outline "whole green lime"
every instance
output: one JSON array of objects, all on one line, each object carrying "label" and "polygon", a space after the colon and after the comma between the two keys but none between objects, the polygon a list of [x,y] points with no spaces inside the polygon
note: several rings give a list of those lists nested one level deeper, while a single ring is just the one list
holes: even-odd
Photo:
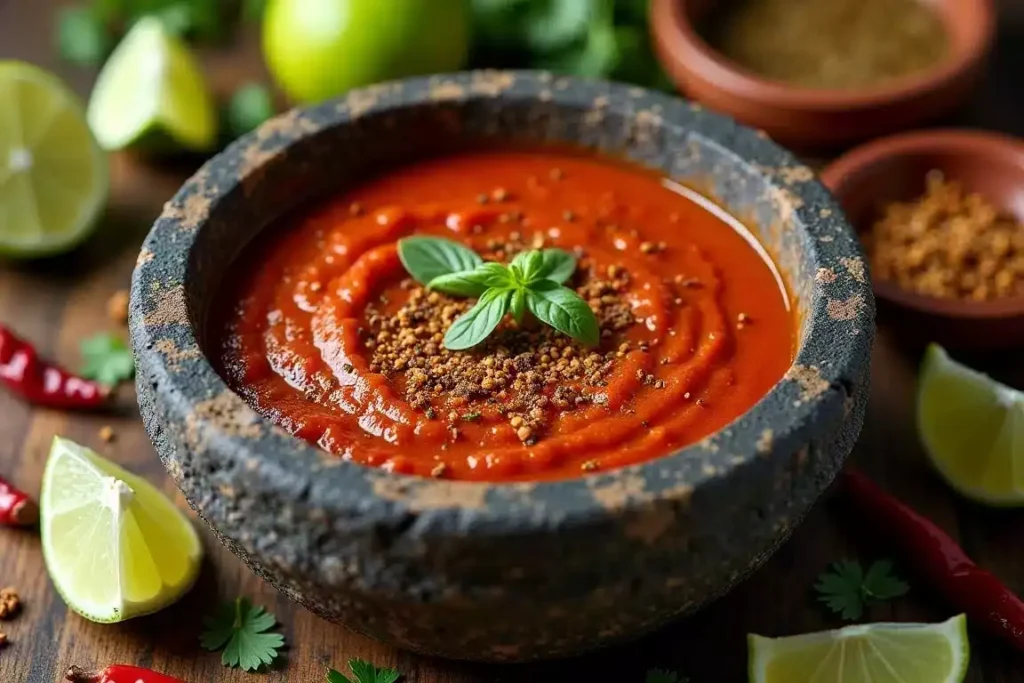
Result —
[{"label": "whole green lime", "polygon": [[318,102],[359,86],[406,76],[460,70],[466,62],[470,40],[470,18],[467,0],[271,0],[264,17],[262,35],[264,57],[271,75],[290,98],[300,102]]}]

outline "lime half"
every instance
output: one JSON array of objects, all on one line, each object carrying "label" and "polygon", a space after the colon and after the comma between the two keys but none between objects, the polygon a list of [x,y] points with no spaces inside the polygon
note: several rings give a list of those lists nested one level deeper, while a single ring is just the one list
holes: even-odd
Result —
[{"label": "lime half", "polygon": [[108,191],[108,169],[106,157],[91,134],[77,97],[55,76],[22,62],[0,61],[0,220],[0,254],[17,257],[43,256],[70,250],[88,235],[105,203]]},{"label": "lime half", "polygon": [[917,410],[920,435],[931,461],[944,478],[960,493],[979,502],[1003,506],[1024,505],[1024,394],[954,361],[938,345],[931,345],[925,355],[919,385]]},{"label": "lime half", "polygon": [[116,622],[156,611],[175,602],[189,590],[197,577],[203,550],[191,521],[152,485],[76,443],[57,437],[53,442],[44,474],[41,497],[41,534],[46,566],[55,586],[70,607],[88,619],[99,622]]},{"label": "lime half", "polygon": [[185,44],[167,31],[158,19],[145,16],[133,26],[109,58],[99,75],[88,106],[88,122],[103,148],[114,150],[136,146],[147,148],[170,146],[201,152],[212,150],[217,143],[217,116],[214,102],[199,65]]},{"label": "lime half", "polygon": [[851,626],[838,630],[773,639],[749,635],[749,682],[754,683],[938,683],[960,683],[966,675],[969,658],[969,644],[966,632],[966,618],[960,615],[940,624],[880,623]]}]

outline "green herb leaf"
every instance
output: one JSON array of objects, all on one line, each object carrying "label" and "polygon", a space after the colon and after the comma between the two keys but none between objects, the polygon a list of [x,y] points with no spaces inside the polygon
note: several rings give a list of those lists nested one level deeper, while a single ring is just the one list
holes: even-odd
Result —
[{"label": "green herb leaf", "polygon": [[498,287],[498,288],[511,287],[514,283],[509,271],[505,266],[492,262],[482,264],[473,270],[442,275],[431,280],[427,285],[428,289],[433,289],[456,296],[478,297],[489,288]]},{"label": "green herb leaf", "polygon": [[226,118],[230,134],[234,137],[238,137],[254,129],[274,115],[274,107],[272,97],[269,90],[260,83],[248,83],[237,89],[232,96],[228,105]]},{"label": "green herb leaf", "polygon": [[526,290],[522,288],[518,288],[514,292],[510,306],[511,313],[514,319],[517,323],[521,324],[526,310]]},{"label": "green herb leaf", "polygon": [[483,260],[472,250],[454,241],[434,237],[414,236],[399,240],[398,245],[399,258],[407,271],[421,284],[428,285],[433,280],[443,275],[473,270],[482,264]]},{"label": "green herb leaf", "polygon": [[543,257],[540,251],[534,250],[519,252],[510,264],[509,268],[515,275],[518,279],[518,283],[522,285],[527,285],[539,279],[539,274],[543,265]]},{"label": "green herb leaf", "polygon": [[539,319],[563,333],[589,346],[597,345],[600,338],[599,326],[595,315],[587,303],[572,290],[549,280],[542,280],[529,287],[526,296],[527,308]]},{"label": "green herb leaf", "polygon": [[97,13],[86,7],[68,7],[58,13],[56,42],[60,56],[67,61],[80,66],[95,67],[101,64],[113,48],[113,37],[105,24]]},{"label": "green herb leaf", "polygon": [[242,17],[245,21],[256,22],[260,21],[264,14],[268,0],[242,0]]},{"label": "green herb leaf", "polygon": [[88,379],[92,379],[107,385],[114,385],[121,381],[133,378],[135,371],[134,360],[130,349],[127,345],[119,336],[107,333],[102,333],[83,340],[80,345],[80,352],[84,360],[84,364],[79,374]]},{"label": "green herb leaf", "polygon": [[542,251],[543,263],[538,276],[562,284],[569,280],[577,268],[576,258],[571,254],[561,249],[553,248]]},{"label": "green herb leaf", "polygon": [[904,595],[909,589],[908,584],[892,575],[892,563],[886,559],[874,562],[865,573],[860,563],[855,561],[840,560],[832,564],[829,571],[820,575],[815,587],[819,601],[846,620],[856,620],[863,617],[865,606]]},{"label": "green herb leaf", "polygon": [[657,669],[649,669],[646,674],[645,683],[686,683],[687,679],[672,671]]},{"label": "green herb leaf", "polygon": [[540,52],[551,52],[567,47],[577,40],[585,36],[590,22],[599,10],[599,6],[608,0],[548,0],[532,3],[532,10],[526,18],[525,39],[527,45],[530,49]]},{"label": "green herb leaf", "polygon": [[193,38],[201,41],[212,42],[221,37],[223,29],[220,13],[219,0],[159,0],[155,2],[132,3],[138,5],[134,8],[135,20],[144,14],[151,14],[159,19],[167,31],[180,37]]},{"label": "green herb leaf", "polygon": [[510,308],[514,290],[493,288],[485,291],[474,307],[454,321],[444,336],[444,346],[451,350],[463,350],[473,347],[486,339],[497,326]]},{"label": "green herb leaf", "polygon": [[239,598],[234,601],[223,604],[215,615],[208,617],[204,620],[204,630],[200,637],[201,647],[214,652],[223,648],[222,663],[228,667],[239,667],[246,671],[255,671],[272,663],[279,655],[279,650],[285,645],[283,636],[276,633],[267,633],[276,623],[276,618],[261,607],[252,605],[246,598]]},{"label": "green herb leaf", "polygon": [[871,601],[881,601],[888,600],[905,595],[909,590],[909,584],[892,574],[892,562],[888,560],[878,560],[871,565],[864,577],[862,588],[867,599]]},{"label": "green herb leaf", "polygon": [[361,659],[349,659],[348,665],[356,679],[353,680],[333,669],[329,669],[327,673],[327,683],[395,683],[402,675],[394,668],[379,668]]}]

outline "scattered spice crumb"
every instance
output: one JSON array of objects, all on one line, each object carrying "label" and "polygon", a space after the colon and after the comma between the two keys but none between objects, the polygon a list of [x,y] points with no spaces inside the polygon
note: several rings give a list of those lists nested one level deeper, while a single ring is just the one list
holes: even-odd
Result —
[{"label": "scattered spice crumb", "polygon": [[110,443],[114,441],[116,437],[116,435],[112,427],[108,425],[104,425],[99,431],[99,437],[102,441],[106,443]]},{"label": "scattered spice crumb", "polygon": [[491,194],[492,199],[497,202],[502,202],[506,201],[509,197],[508,191],[504,188],[499,187],[493,190]]},{"label": "scattered spice crumb", "polygon": [[354,202],[349,205],[348,211],[350,216],[354,217],[362,215],[364,211],[363,205],[357,202]]},{"label": "scattered spice crumb", "polygon": [[556,167],[551,170],[549,174],[551,179],[556,181],[560,180],[564,178],[564,173],[562,169]]},{"label": "scattered spice crumb", "polygon": [[129,314],[129,294],[128,290],[120,289],[113,293],[107,302],[107,310],[108,318],[113,322],[119,325],[123,325],[127,323]]},{"label": "scattered spice crumb", "polygon": [[10,619],[16,615],[21,608],[20,597],[16,589],[12,587],[7,587],[0,590],[0,620]]},{"label": "scattered spice crumb", "polygon": [[448,467],[445,463],[439,463],[432,469],[430,473],[432,477],[437,478],[442,478],[446,474]]},{"label": "scattered spice crumb", "polygon": [[596,461],[592,460],[587,460],[581,464],[581,470],[587,472],[595,471],[598,469],[598,465]]},{"label": "scattered spice crumb", "polygon": [[570,210],[563,211],[563,219],[568,222],[573,222],[576,217],[575,213]]}]

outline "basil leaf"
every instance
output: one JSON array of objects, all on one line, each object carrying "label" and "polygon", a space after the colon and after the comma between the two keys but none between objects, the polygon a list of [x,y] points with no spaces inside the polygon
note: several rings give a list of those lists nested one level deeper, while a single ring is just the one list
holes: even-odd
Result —
[{"label": "basil leaf", "polygon": [[511,302],[511,314],[517,323],[522,323],[523,318],[526,308],[526,289],[520,288],[515,290]]},{"label": "basil leaf", "polygon": [[433,279],[427,284],[428,288],[456,296],[479,297],[486,290],[492,288],[508,288],[515,284],[508,269],[500,264],[492,262],[482,264],[473,270],[443,275]]},{"label": "basil leaf", "polygon": [[509,267],[512,272],[517,274],[520,284],[527,284],[535,280],[539,279],[539,273],[543,264],[543,258],[540,251],[535,250],[519,252],[513,260]]},{"label": "basil leaf", "polygon": [[454,321],[444,336],[444,346],[450,350],[464,350],[479,344],[491,334],[509,310],[513,294],[512,289],[487,289],[474,307]]},{"label": "basil leaf", "polygon": [[547,0],[536,4],[529,16],[525,29],[525,38],[529,48],[538,52],[552,52],[566,47],[586,35],[589,23],[597,12],[597,6],[605,0]]},{"label": "basil leaf", "polygon": [[572,290],[548,280],[543,280],[536,283],[527,290],[526,302],[528,308],[538,319],[565,334],[589,346],[597,345],[600,337],[598,322],[589,305]]},{"label": "basil leaf", "polygon": [[464,271],[471,271],[483,263],[482,259],[472,250],[456,242],[440,238],[417,236],[398,240],[398,255],[405,269],[420,283],[427,284],[439,276]]},{"label": "basil leaf", "polygon": [[542,265],[538,274],[538,279],[547,279],[562,284],[568,280],[576,270],[577,264],[575,258],[569,253],[560,249],[553,248],[544,250],[541,254],[543,259]]}]

